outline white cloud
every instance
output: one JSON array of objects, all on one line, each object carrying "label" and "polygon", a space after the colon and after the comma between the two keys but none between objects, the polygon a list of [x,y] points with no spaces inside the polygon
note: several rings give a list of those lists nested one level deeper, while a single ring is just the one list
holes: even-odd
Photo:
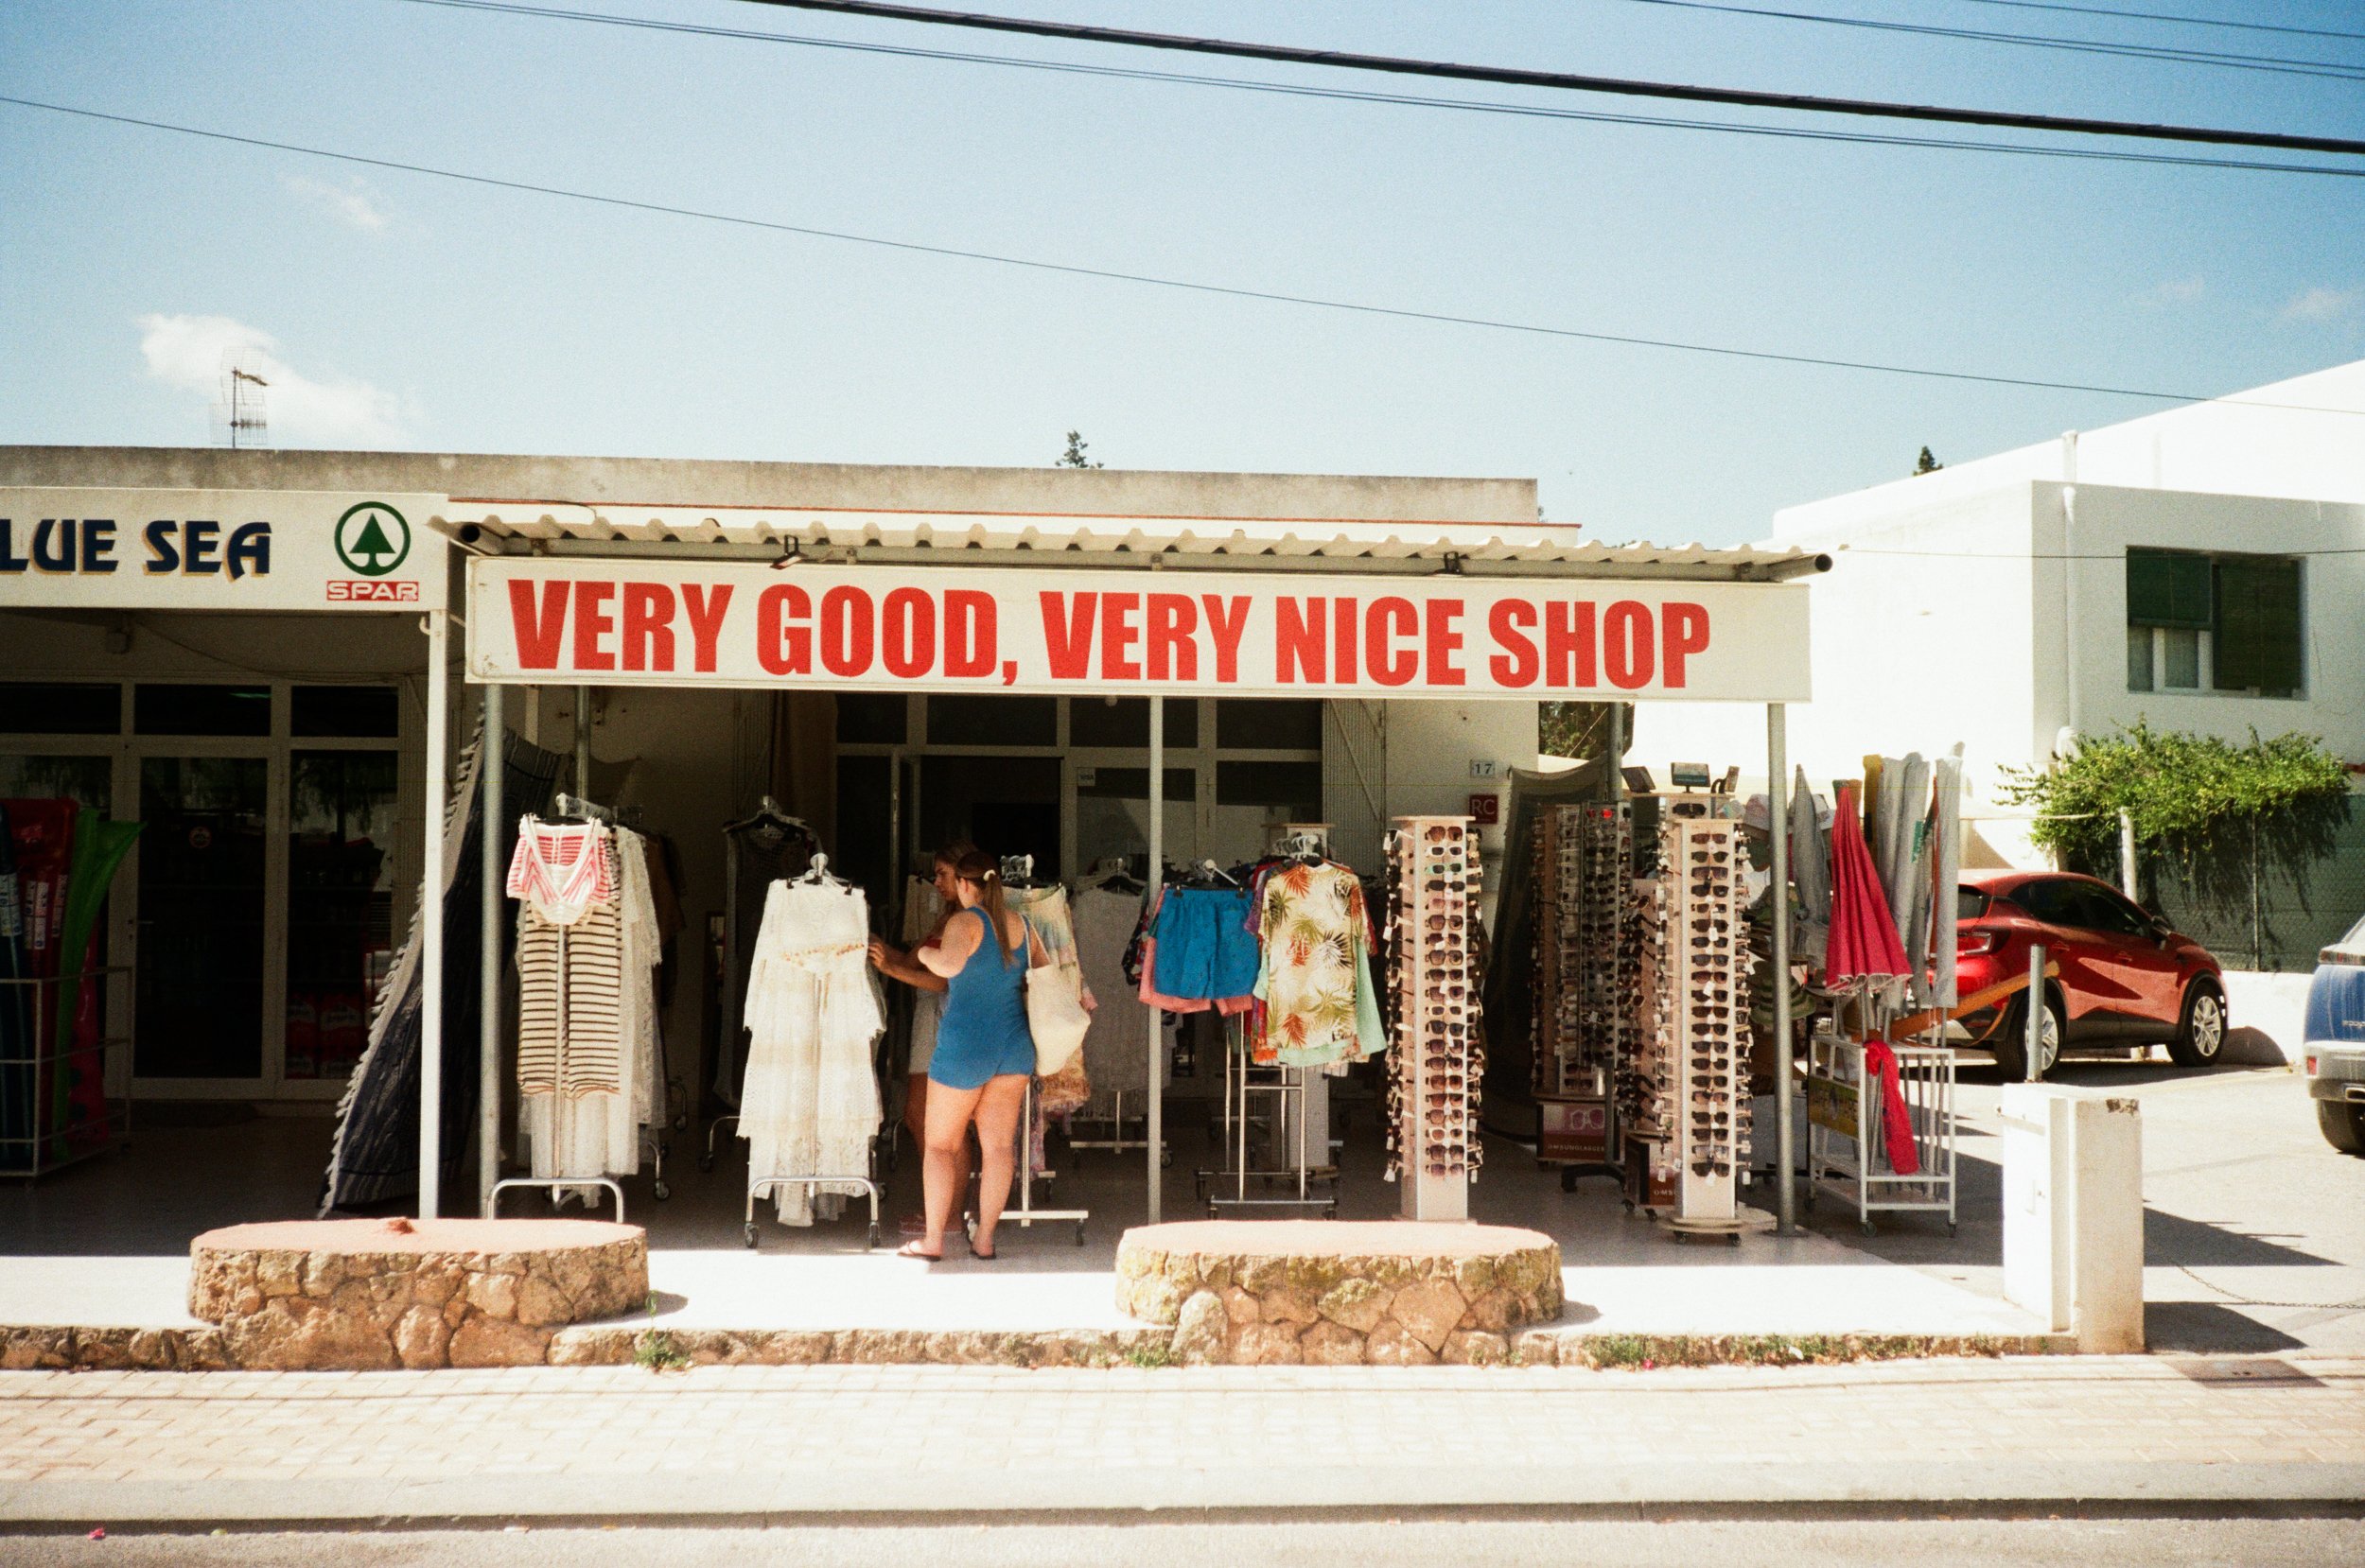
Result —
[{"label": "white cloud", "polygon": [[213,403],[219,398],[226,356],[233,354],[267,382],[265,404],[272,437],[276,444],[372,447],[403,445],[416,411],[404,399],[353,377],[314,378],[296,371],[279,357],[277,340],[260,330],[222,316],[149,314],[138,319],[142,353],[149,375]]},{"label": "white cloud", "polygon": [[2138,298],[2140,304],[2155,306],[2191,304],[2203,298],[2206,284],[2200,275],[2196,274],[2186,278],[2162,281]]},{"label": "white cloud", "polygon": [[2305,289],[2294,296],[2282,309],[2279,316],[2283,321],[2321,322],[2343,319],[2352,313],[2365,295],[2365,291],[2338,289],[2320,286]]},{"label": "white cloud", "polygon": [[353,228],[367,233],[382,232],[390,219],[380,205],[377,194],[357,176],[342,186],[301,176],[283,177],[283,183],[289,192],[320,207]]}]

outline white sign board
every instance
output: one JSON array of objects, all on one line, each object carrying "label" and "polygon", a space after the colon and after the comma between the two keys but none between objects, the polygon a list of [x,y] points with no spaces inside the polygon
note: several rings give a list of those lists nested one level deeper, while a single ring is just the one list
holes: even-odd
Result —
[{"label": "white sign board", "polygon": [[468,676],[491,682],[956,691],[1552,699],[1574,695],[1721,701],[1804,701],[1809,693],[1808,599],[1804,586],[1700,582],[1310,576],[1237,572],[668,564],[655,561],[480,558],[468,562]]},{"label": "white sign board", "polygon": [[0,607],[202,610],[223,612],[439,609],[446,602],[447,543],[425,522],[447,503],[441,496],[370,493],[0,487]]}]

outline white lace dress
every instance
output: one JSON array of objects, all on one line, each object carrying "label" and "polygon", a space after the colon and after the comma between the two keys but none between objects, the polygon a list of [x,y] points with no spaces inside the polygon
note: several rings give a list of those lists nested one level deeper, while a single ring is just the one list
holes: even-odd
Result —
[{"label": "white lace dress", "polygon": [[[751,1182],[765,1177],[866,1174],[883,1108],[873,1067],[873,1047],[884,1028],[884,1012],[867,958],[867,911],[862,891],[843,884],[776,881],[769,888],[752,961],[744,1014],[750,1038],[738,1128],[749,1146]],[[816,1194],[855,1194],[863,1189],[848,1184],[798,1184],[774,1188],[776,1213],[783,1225],[809,1226],[815,1219]]]}]

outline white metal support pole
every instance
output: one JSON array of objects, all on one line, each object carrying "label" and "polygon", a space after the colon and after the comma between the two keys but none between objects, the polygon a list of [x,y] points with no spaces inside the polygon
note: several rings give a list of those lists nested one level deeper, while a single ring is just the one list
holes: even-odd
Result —
[{"label": "white metal support pole", "polygon": [[418,1208],[421,1218],[432,1218],[439,1213],[443,1058],[444,924],[446,833],[447,796],[448,614],[439,608],[426,617],[429,641],[425,753],[425,835],[421,909],[421,1024],[419,1086]]},{"label": "white metal support pole", "polygon": [[2138,900],[2137,849],[2135,834],[2130,811],[2122,809],[2119,813],[2119,849],[2121,890],[2129,900]]},{"label": "white metal support pole", "polygon": [[2048,958],[2045,945],[2039,943],[2031,946],[2028,987],[2023,999],[2026,1028],[2024,1046],[2024,1082],[2036,1083],[2043,1077],[2046,1065],[2041,1054],[2042,1024],[2045,1017],[2044,985]]},{"label": "white metal support pole", "polygon": [[1788,763],[1785,706],[1778,703],[1766,706],[1769,775],[1768,809],[1771,849],[1772,927],[1774,986],[1773,1012],[1776,1039],[1777,1192],[1778,1233],[1791,1234],[1796,1231],[1793,1102],[1794,1046],[1792,1036],[1790,975]]},{"label": "white metal support pole", "polygon": [[481,834],[480,1028],[479,1204],[490,1218],[489,1200],[499,1177],[501,1096],[500,921],[505,869],[499,862],[505,818],[505,688],[488,681],[482,691],[482,736],[480,759]]},{"label": "white metal support pole", "polygon": [[[1146,1117],[1147,1224],[1159,1224],[1162,1217],[1163,1093],[1162,1016],[1155,1007],[1147,1009],[1147,1093]],[[1154,893],[1162,881],[1164,790],[1163,694],[1152,694],[1148,700],[1148,845],[1146,884]]]}]

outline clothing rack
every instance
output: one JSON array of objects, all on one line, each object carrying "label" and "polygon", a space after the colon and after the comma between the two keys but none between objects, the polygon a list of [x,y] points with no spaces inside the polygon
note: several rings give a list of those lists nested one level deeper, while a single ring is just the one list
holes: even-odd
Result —
[{"label": "clothing rack", "polygon": [[[1029,1076],[1017,1132],[1018,1143],[1014,1186],[1018,1200],[1016,1208],[1006,1208],[1002,1220],[1029,1229],[1035,1223],[1074,1222],[1076,1246],[1084,1246],[1090,1210],[1036,1208],[1033,1189],[1037,1177],[1050,1178],[1056,1175],[1047,1165],[1036,1163],[1034,1130],[1039,1079]],[[972,1205],[964,1217],[964,1228],[973,1230],[975,1216],[972,1176]]]},{"label": "clothing rack", "polygon": [[[500,1193],[511,1189],[545,1190],[554,1208],[566,1192],[604,1187],[613,1199],[617,1224],[624,1223],[625,1210],[622,1189],[612,1174],[590,1177],[504,1177],[495,1182],[483,1199],[483,1218],[496,1219]],[[570,1016],[568,989],[568,927],[557,929],[557,994],[555,1015],[555,1080],[564,1084]],[[616,811],[579,796],[562,792],[553,800],[554,818],[615,826]],[[660,1201],[671,1196],[663,1172],[668,1146],[660,1132],[646,1124],[640,1130],[641,1148],[654,1152],[654,1193]],[[621,1092],[632,1093],[632,1085],[620,1085]],[[657,1040],[662,1064],[662,1032]],[[661,1118],[662,1107],[652,1107]]]},{"label": "clothing rack", "polygon": [[[1237,1015],[1225,1019],[1226,1064],[1221,1117],[1222,1167],[1196,1172],[1199,1193],[1207,1201],[1210,1219],[1222,1219],[1224,1209],[1309,1208],[1322,1210],[1325,1218],[1337,1217],[1337,1165],[1312,1163],[1309,1149],[1307,1095],[1315,1069],[1282,1065],[1259,1066],[1252,1061],[1244,1028]],[[1289,1144],[1288,1165],[1260,1169],[1251,1164],[1249,1142],[1252,1122],[1261,1120],[1274,1142]],[[1250,1182],[1294,1184],[1295,1196],[1249,1195]],[[1270,1099],[1271,1110],[1260,1119],[1250,1114],[1251,1096]],[[1329,1182],[1332,1191],[1325,1196],[1311,1192],[1315,1182]],[[1216,1188],[1218,1182],[1233,1186],[1229,1197]]]}]

